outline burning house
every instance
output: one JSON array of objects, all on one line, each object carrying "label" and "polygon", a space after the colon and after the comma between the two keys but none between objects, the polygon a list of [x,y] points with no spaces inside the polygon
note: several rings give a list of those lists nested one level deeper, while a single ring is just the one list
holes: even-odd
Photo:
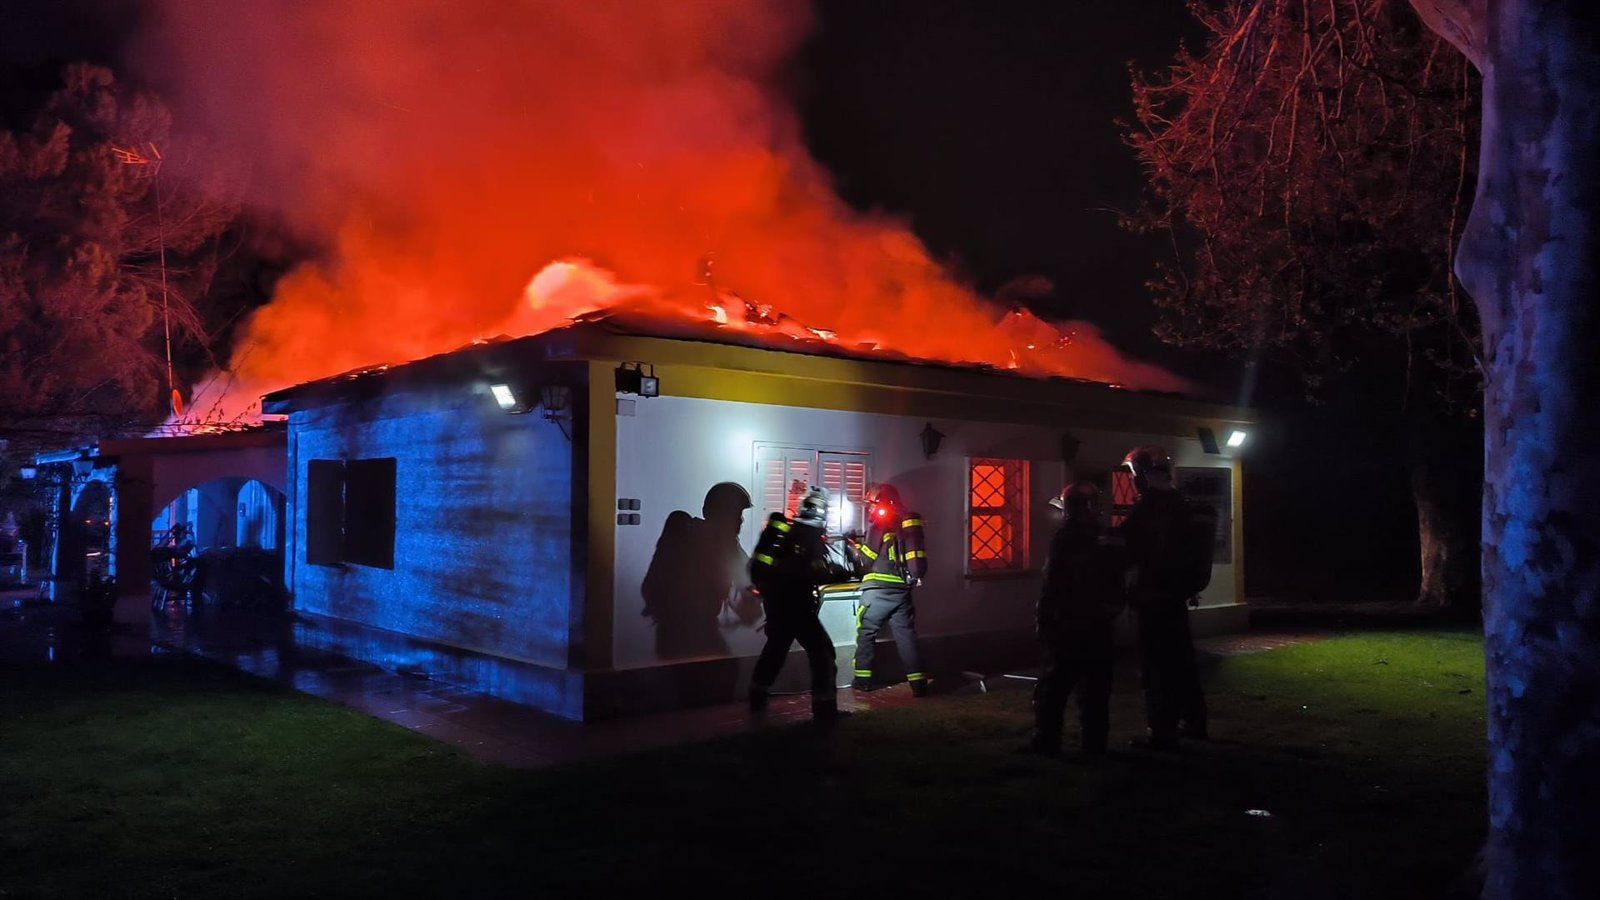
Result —
[{"label": "burning house", "polygon": [[[1237,409],[1065,378],[1032,378],[992,367],[931,365],[791,335],[774,344],[716,325],[605,314],[529,337],[488,341],[402,365],[361,370],[268,394],[263,411],[287,416],[286,581],[306,639],[343,653],[417,671],[580,720],[735,699],[763,642],[761,608],[745,588],[746,559],[768,512],[793,508],[796,485],[821,484],[834,498],[834,533],[863,528],[862,494],[872,482],[893,482],[926,522],[930,574],[917,594],[918,618],[930,672],[995,671],[1036,662],[1031,616],[1056,511],[1048,503],[1068,477],[1100,477],[1118,507],[1131,502],[1131,487],[1115,469],[1130,444],[1159,442],[1172,450],[1180,486],[1214,503],[1222,514],[1213,579],[1191,615],[1198,633],[1224,631],[1243,624],[1240,465],[1235,441],[1210,439],[1247,431],[1253,419]],[[854,640],[854,593],[848,586],[827,593],[822,617],[848,672]]]}]

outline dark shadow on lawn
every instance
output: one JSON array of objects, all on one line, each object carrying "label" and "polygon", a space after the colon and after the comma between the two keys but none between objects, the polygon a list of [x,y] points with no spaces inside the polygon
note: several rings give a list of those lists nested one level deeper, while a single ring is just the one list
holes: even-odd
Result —
[{"label": "dark shadow on lawn", "polygon": [[[0,670],[0,708],[8,733],[0,748],[0,880],[23,894],[510,894],[682,892],[842,895],[1034,895],[1205,897],[1438,896],[1470,857],[1482,828],[1481,751],[1474,744],[1472,642],[1461,635],[1385,635],[1220,660],[1207,669],[1219,741],[1167,757],[1120,751],[1101,762],[1041,760],[1016,754],[1029,726],[1025,691],[952,698],[856,717],[828,734],[803,725],[612,760],[532,772],[486,767],[414,734],[204,663],[170,659],[60,670]],[[1114,700],[1114,744],[1138,733],[1138,695],[1126,666]]]}]

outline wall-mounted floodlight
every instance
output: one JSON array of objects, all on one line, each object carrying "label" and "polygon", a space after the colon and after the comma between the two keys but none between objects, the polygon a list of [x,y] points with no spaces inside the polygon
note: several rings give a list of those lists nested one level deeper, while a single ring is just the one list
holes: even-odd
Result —
[{"label": "wall-mounted floodlight", "polygon": [[1247,438],[1247,433],[1240,430],[1233,430],[1226,441],[1229,448],[1237,448],[1243,445]]},{"label": "wall-mounted floodlight", "polygon": [[510,386],[505,384],[494,384],[489,387],[497,403],[503,410],[510,411],[517,409],[518,402],[514,392]]},{"label": "wall-mounted floodlight", "polygon": [[1220,454],[1220,450],[1215,433],[1211,428],[1205,427],[1197,427],[1197,435],[1202,447],[1203,451],[1208,454]]},{"label": "wall-mounted floodlight", "polygon": [[498,406],[504,411],[510,414],[517,415],[529,413],[533,408],[532,402],[517,389],[508,384],[502,383],[490,384],[490,391]]},{"label": "wall-mounted floodlight", "polygon": [[617,369],[615,375],[616,392],[633,394],[647,398],[659,396],[659,379],[654,375],[653,367],[643,363],[623,363]]},{"label": "wall-mounted floodlight", "polygon": [[36,466],[24,466],[19,468],[19,477],[23,480],[34,480],[37,476],[38,470]]}]

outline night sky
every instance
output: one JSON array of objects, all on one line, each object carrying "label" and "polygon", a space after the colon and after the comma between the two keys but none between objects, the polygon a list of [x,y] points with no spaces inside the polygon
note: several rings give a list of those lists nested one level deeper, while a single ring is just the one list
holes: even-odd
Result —
[{"label": "night sky", "polygon": [[1143,178],[1115,123],[1131,116],[1128,62],[1151,67],[1171,58],[1188,23],[1179,0],[1083,0],[1079,2],[984,3],[967,0],[826,0],[817,6],[821,26],[801,59],[801,104],[812,150],[836,175],[840,191],[853,205],[907,214],[919,236],[989,293],[1018,276],[1044,274],[1057,289],[1037,310],[1048,316],[1093,320],[1124,350],[1172,364],[1182,363],[1149,333],[1156,317],[1143,284],[1162,246],[1118,228],[1115,211],[1129,209],[1139,201]]}]

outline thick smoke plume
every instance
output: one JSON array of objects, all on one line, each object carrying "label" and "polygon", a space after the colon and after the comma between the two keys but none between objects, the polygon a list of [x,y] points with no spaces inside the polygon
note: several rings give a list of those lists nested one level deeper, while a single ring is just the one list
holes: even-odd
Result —
[{"label": "thick smoke plume", "polygon": [[324,251],[282,279],[272,302],[255,314],[232,357],[237,394],[246,395],[350,369],[441,352],[483,335],[532,333],[609,305],[643,303],[752,330],[750,310],[781,312],[816,335],[942,361],[981,363],[1159,389],[1182,389],[1182,381],[1157,367],[1129,362],[1086,325],[1059,332],[1035,320],[1018,321],[947,275],[903,222],[848,209],[803,145],[795,112],[775,85],[811,23],[804,3],[740,0],[653,0],[300,2],[164,0],[142,62],[174,97],[181,115],[217,135],[252,168],[252,203]]}]

